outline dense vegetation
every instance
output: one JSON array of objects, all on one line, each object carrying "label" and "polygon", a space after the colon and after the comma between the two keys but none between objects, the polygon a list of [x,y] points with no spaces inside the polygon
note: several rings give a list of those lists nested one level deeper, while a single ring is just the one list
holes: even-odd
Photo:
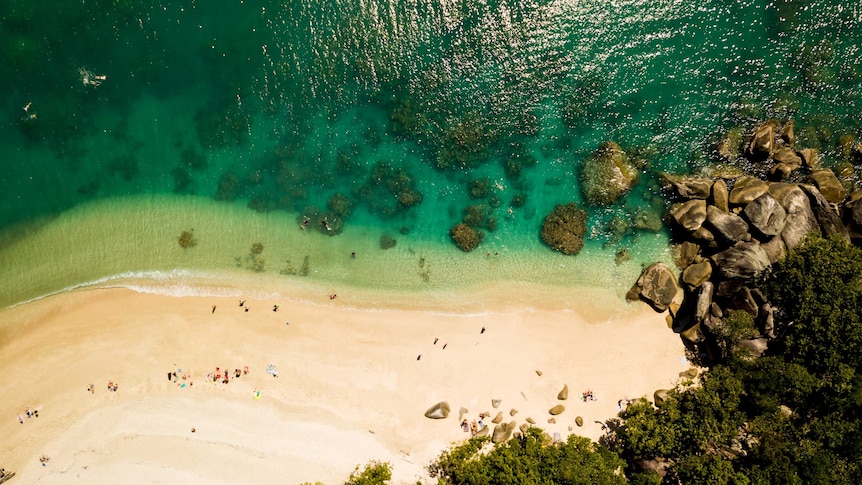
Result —
[{"label": "dense vegetation", "polygon": [[[531,428],[526,434],[492,448],[485,438],[474,438],[441,454],[428,470],[440,485],[481,484],[804,484],[862,484],[862,306],[862,251],[840,238],[811,238],[765,275],[761,285],[780,312],[776,326],[777,334],[765,356],[755,359],[735,348],[734,342],[751,336],[753,321],[742,312],[731,312],[726,318],[726,332],[721,336],[723,353],[718,363],[700,375],[698,382],[688,382],[671,391],[656,406],[644,399],[633,402],[616,418],[607,422],[609,433],[597,443],[573,435],[561,443],[553,443],[540,430]],[[347,483],[387,483],[383,480]]]}]

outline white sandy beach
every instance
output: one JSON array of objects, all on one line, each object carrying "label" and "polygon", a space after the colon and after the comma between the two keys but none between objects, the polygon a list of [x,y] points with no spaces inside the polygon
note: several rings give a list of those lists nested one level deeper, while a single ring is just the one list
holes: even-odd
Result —
[{"label": "white sandy beach", "polygon": [[[640,303],[605,321],[589,320],[591,311],[537,310],[459,316],[404,309],[355,309],[321,294],[316,302],[248,301],[249,312],[242,311],[236,298],[176,297],[137,293],[125,288],[68,292],[0,312],[0,466],[18,473],[13,483],[168,484],[343,482],[354,467],[375,459],[392,463],[395,483],[428,482],[424,467],[450,443],[470,436],[459,428],[458,409],[468,408],[467,419],[476,421],[480,412],[503,413],[507,421],[531,418],[551,433],[576,433],[596,439],[603,432],[595,421],[613,418],[620,398],[645,395],[673,385],[689,366],[681,361],[683,346],[659,315]],[[233,369],[249,366],[249,373],[226,384],[208,382],[206,376],[217,367]],[[566,383],[571,389],[565,412],[548,425],[548,409],[558,403],[557,394]],[[425,409],[443,399],[453,407],[448,420],[424,418]],[[599,399],[584,403],[579,395],[590,388]],[[173,382],[166,373],[174,371],[191,377]],[[39,417],[16,419],[28,409],[39,411]],[[269,363],[278,366],[278,378],[265,373]],[[106,389],[109,379],[119,384],[116,393]],[[582,429],[573,424],[577,415],[585,419]],[[499,409],[492,409],[491,399],[502,399]],[[51,457],[43,467],[39,456]]]}]

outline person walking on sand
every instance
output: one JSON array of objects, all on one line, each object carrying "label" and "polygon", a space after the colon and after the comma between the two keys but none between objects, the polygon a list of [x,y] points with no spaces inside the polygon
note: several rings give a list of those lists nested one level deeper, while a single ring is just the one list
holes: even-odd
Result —
[{"label": "person walking on sand", "polygon": [[240,300],[239,301],[239,306],[242,307],[245,305],[246,300],[242,299]]},{"label": "person walking on sand", "polygon": [[213,305],[212,308],[212,314],[213,312],[213,315],[216,310],[216,305]]},{"label": "person walking on sand", "polygon": [[17,418],[20,424],[24,424],[24,420],[23,416],[19,413],[17,416]]},{"label": "person walking on sand", "polygon": [[486,330],[487,329],[483,326],[480,331],[480,334],[484,334]]}]

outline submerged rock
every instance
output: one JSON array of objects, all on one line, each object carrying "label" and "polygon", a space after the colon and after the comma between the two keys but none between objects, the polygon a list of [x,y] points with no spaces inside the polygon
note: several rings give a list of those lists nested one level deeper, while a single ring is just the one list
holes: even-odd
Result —
[{"label": "submerged rock", "polygon": [[578,254],[584,245],[584,237],[587,231],[587,212],[573,203],[563,205],[557,205],[544,219],[541,228],[541,238],[543,242],[553,249],[567,255]]},{"label": "submerged rock", "polygon": [[608,205],[613,203],[624,194],[628,192],[637,181],[638,177],[638,171],[618,144],[610,141],[602,142],[598,149],[592,153],[582,166],[580,179],[582,191],[586,202],[591,205]]}]

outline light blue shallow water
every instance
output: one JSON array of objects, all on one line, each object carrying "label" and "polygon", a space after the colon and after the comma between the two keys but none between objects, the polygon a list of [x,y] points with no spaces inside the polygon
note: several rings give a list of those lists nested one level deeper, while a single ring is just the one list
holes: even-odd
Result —
[{"label": "light blue shallow water", "polygon": [[[109,0],[86,2],[8,0],[0,5],[0,74],[5,94],[0,100],[1,263],[8,304],[123,272],[190,268],[201,271],[234,268],[253,242],[280,241],[292,245],[304,213],[315,223],[325,216],[346,233],[316,240],[314,250],[375,249],[382,234],[444,256],[447,268],[457,268],[464,256],[449,242],[448,231],[472,205],[486,213],[485,238],[477,253],[507,253],[516,261],[543,261],[538,233],[542,218],[555,204],[582,201],[578,177],[581,162],[604,140],[612,140],[647,159],[639,184],[614,206],[590,208],[590,241],[579,259],[604,264],[621,248],[632,250],[636,264],[662,255],[667,238],[630,227],[639,211],[663,212],[656,173],[693,171],[715,160],[715,143],[725,131],[771,117],[796,120],[798,144],[822,150],[827,165],[843,162],[841,136],[859,136],[861,5],[831,0],[783,1],[473,1],[224,1],[216,6],[195,1],[149,2]],[[205,256],[176,253],[176,236],[202,222],[239,235]],[[327,257],[316,258],[317,277],[364,286],[388,286],[372,278],[354,278],[330,269]],[[117,260],[99,258],[116,245],[165,245],[160,251],[134,250]],[[471,197],[471,183],[478,180],[489,188],[480,198]],[[79,237],[38,238],[61,227]],[[249,230],[266,214],[275,215],[260,233]],[[531,264],[532,279],[558,278]],[[108,224],[143,233],[119,236]],[[614,221],[624,221],[617,237],[610,235]],[[592,272],[611,274],[619,269],[596,266]],[[505,276],[482,272],[471,281]],[[177,211],[169,220],[152,210]],[[140,217],[143,229],[122,222]],[[389,286],[413,286],[395,277]],[[147,232],[148,224],[160,224],[163,231]],[[271,262],[263,273],[279,274]],[[204,239],[193,251],[206,253]],[[211,214],[223,207],[222,220]],[[92,224],[95,213],[105,224]]]}]

